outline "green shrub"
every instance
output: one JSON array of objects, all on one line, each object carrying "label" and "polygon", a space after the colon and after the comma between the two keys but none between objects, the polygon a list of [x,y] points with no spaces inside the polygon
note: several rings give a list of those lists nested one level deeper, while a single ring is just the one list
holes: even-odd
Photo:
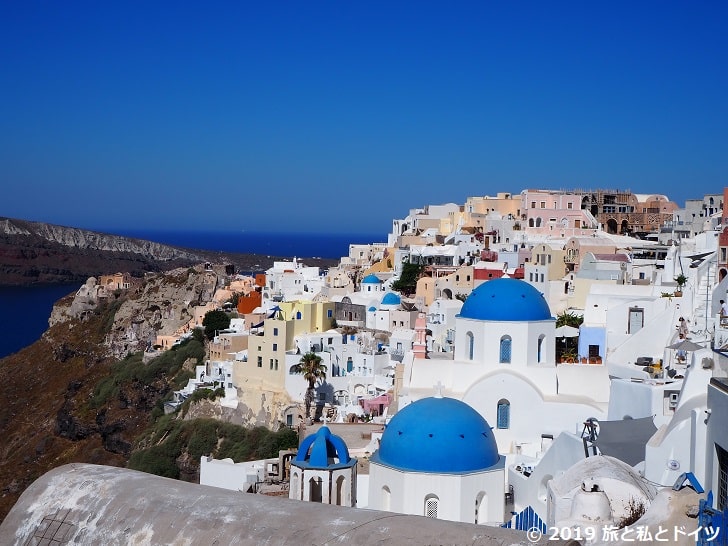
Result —
[{"label": "green shrub", "polygon": [[218,434],[217,429],[219,422],[213,419],[197,419],[191,429],[187,446],[187,451],[194,460],[198,461],[202,455],[212,454],[217,446],[218,438]]}]

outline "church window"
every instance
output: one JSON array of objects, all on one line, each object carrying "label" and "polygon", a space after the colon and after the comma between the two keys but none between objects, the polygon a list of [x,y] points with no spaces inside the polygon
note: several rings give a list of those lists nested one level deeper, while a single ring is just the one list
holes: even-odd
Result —
[{"label": "church window", "polygon": [[391,510],[391,493],[390,489],[386,486],[384,486],[381,491],[381,510],[387,511]]},{"label": "church window", "polygon": [[317,502],[321,503],[323,499],[323,495],[322,478],[319,477],[315,478],[312,477],[309,481],[309,502]]},{"label": "church window", "polygon": [[438,515],[439,498],[434,495],[428,495],[425,499],[424,514],[426,517],[433,518],[437,519]]},{"label": "church window", "polygon": [[537,357],[537,362],[540,363],[542,362],[543,352],[543,344],[545,337],[545,335],[541,334],[543,335],[539,336],[538,342]]},{"label": "church window", "polygon": [[346,482],[346,478],[343,476],[339,476],[336,482],[336,505],[342,506],[344,502],[344,498]]},{"label": "church window", "polygon": [[297,320],[301,320],[302,316],[301,312],[299,310],[296,314],[296,318]]},{"label": "church window", "polygon": [[505,399],[500,399],[497,405],[497,429],[510,429],[510,405],[509,401]]},{"label": "church window", "polygon": [[353,370],[353,361],[351,357],[350,356],[347,360],[347,372],[351,373]]},{"label": "church window", "polygon": [[499,363],[511,363],[511,347],[512,341],[510,336],[503,336],[500,341],[500,354]]},{"label": "church window", "polygon": [[466,336],[468,347],[468,358],[469,360],[473,360],[474,356],[474,336],[472,332],[467,332]]},{"label": "church window", "polygon": [[478,493],[475,502],[475,517],[474,524],[485,524],[487,515],[487,496],[485,492],[482,491]]},{"label": "church window", "polygon": [[294,472],[291,477],[290,482],[290,489],[295,492],[296,492],[296,498],[300,500],[300,496],[298,490],[298,473]]}]

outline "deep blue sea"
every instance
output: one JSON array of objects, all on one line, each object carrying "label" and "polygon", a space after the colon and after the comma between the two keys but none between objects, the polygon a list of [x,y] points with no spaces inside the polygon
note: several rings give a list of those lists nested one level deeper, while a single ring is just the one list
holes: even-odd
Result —
[{"label": "deep blue sea", "polygon": [[[337,259],[348,254],[348,244],[386,242],[386,235],[348,234],[267,233],[243,231],[237,232],[197,232],[134,230],[100,230],[96,231],[148,240],[171,245],[197,249],[242,253],[250,253],[284,257],[316,257]],[[0,315],[5,323],[0,334],[0,359],[37,341],[48,326],[48,319],[54,303],[62,297],[77,290],[80,285],[52,285],[27,287],[0,287]]]},{"label": "deep blue sea", "polygon": [[81,286],[77,284],[69,285],[64,284],[27,287],[0,287],[0,315],[5,323],[0,334],[0,358],[13,353],[35,342],[48,327],[48,321],[54,303],[59,299],[77,290]]},{"label": "deep blue sea", "polygon": [[209,250],[240,253],[251,253],[272,256],[291,257],[295,256],[300,257],[338,258],[348,255],[349,244],[387,242],[386,234],[348,234],[330,233],[322,234],[300,233],[268,233],[248,231],[230,232],[196,232],[151,230],[105,230],[104,232],[118,235],[154,241],[170,245]]}]

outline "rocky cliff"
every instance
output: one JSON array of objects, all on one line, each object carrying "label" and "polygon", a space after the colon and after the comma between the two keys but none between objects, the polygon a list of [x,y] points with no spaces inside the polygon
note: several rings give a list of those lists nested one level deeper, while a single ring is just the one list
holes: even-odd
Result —
[{"label": "rocky cliff", "polygon": [[[143,353],[158,335],[171,334],[184,329],[209,306],[216,308],[215,291],[227,281],[224,267],[199,265],[145,276],[128,289],[107,292],[90,280],[75,293],[58,301],[53,309],[49,328],[36,343],[0,361],[0,438],[0,520],[4,516],[20,494],[33,480],[48,470],[69,462],[80,462],[124,466],[136,455],[152,473],[164,462],[165,476],[196,478],[200,454],[190,450],[189,445],[172,434],[177,445],[165,446],[150,429],[166,418],[164,426],[172,427],[175,422],[191,423],[186,430],[189,441],[200,436],[196,431],[196,420],[212,417],[232,425],[276,427],[283,407],[292,404],[285,394],[239,389],[240,402],[237,408],[224,408],[214,400],[190,407],[186,414],[162,416],[162,402],[194,376],[195,365],[204,363],[205,351],[199,340],[193,339],[167,352]],[[213,453],[221,440],[213,435],[205,453]],[[211,428],[222,434],[226,431],[216,425]]]},{"label": "rocky cliff", "polygon": [[[240,270],[251,271],[264,270],[272,266],[274,260],[282,258],[249,254],[223,253],[174,247],[154,242],[107,234],[82,229],[0,217],[0,285],[20,285],[83,282],[90,277],[119,272],[129,273],[134,277],[141,277],[148,272],[156,272],[198,264],[207,261],[228,263]],[[334,260],[308,259],[307,264],[325,266],[335,264]]]},{"label": "rocky cliff", "polygon": [[139,276],[149,271],[159,271],[173,267],[197,263],[207,259],[200,254],[152,242],[104,234],[81,229],[0,217],[0,285],[21,285],[62,282],[84,282],[88,277],[120,271]]}]

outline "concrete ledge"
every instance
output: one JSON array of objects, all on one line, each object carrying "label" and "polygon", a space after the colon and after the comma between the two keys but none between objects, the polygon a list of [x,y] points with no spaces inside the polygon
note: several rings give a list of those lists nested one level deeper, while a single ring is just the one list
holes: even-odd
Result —
[{"label": "concrete ledge", "polygon": [[[0,544],[130,544],[161,545],[178,544],[241,545],[254,544],[309,545],[339,544],[356,545],[391,543],[399,545],[460,544],[506,546],[534,544],[522,532],[370,510],[338,507],[234,492],[155,476],[126,469],[85,464],[69,464],[46,473],[26,490],[0,526]],[[550,543],[544,539],[539,544]]]}]

